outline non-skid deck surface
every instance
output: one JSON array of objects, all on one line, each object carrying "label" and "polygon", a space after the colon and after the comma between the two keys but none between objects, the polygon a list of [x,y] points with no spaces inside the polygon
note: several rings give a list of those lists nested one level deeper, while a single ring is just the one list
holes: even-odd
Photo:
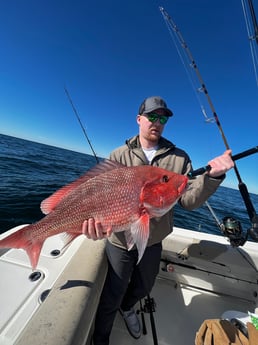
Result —
[{"label": "non-skid deck surface", "polygon": [[[236,310],[244,312],[252,311],[254,307],[253,303],[226,296],[219,296],[215,294],[207,292],[201,292],[197,290],[184,287],[178,287],[174,281],[163,279],[157,279],[151,295],[155,299],[156,305],[156,310],[154,314],[155,325],[158,341],[158,345],[194,345],[196,331],[198,330],[202,322],[206,319],[220,318],[223,313],[227,310]],[[119,313],[116,318],[111,337],[110,345],[131,345],[135,344],[142,345],[147,345],[155,344],[153,340],[149,314],[145,314],[145,319],[147,330],[147,335],[142,335],[140,339],[136,340],[130,336],[122,318]]]}]

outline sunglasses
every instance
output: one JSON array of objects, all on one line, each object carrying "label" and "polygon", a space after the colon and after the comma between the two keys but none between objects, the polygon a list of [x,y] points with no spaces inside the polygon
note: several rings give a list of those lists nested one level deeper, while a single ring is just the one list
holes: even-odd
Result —
[{"label": "sunglasses", "polygon": [[154,123],[159,119],[160,124],[164,125],[165,124],[166,124],[168,120],[168,116],[164,115],[160,115],[155,113],[149,113],[147,114],[141,114],[143,115],[152,123]]}]

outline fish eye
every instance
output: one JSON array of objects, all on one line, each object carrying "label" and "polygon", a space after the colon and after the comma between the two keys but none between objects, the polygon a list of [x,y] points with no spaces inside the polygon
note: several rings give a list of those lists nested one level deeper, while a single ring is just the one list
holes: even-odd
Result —
[{"label": "fish eye", "polygon": [[166,175],[165,174],[162,178],[162,181],[166,183],[169,181],[169,177]]}]

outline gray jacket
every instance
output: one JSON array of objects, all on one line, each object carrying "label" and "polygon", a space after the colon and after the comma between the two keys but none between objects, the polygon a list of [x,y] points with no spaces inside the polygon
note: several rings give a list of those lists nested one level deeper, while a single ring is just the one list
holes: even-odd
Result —
[{"label": "gray jacket", "polygon": [[[156,166],[181,174],[187,175],[192,169],[191,160],[186,152],[176,147],[174,144],[162,137],[159,142],[159,147],[150,165]],[[197,178],[190,180],[188,189],[182,196],[179,201],[179,204],[185,209],[189,210],[189,211],[199,207],[213,194],[224,179],[225,175],[221,178],[211,178],[206,173]],[[126,141],[126,144],[114,150],[110,155],[110,159],[128,166],[136,166],[149,164],[141,147],[138,135]],[[150,234],[148,242],[148,246],[149,246],[162,241],[169,233],[173,231],[173,208],[170,211],[160,218],[152,218],[150,221]],[[113,233],[109,239],[110,242],[120,247],[127,248],[124,233],[123,231],[118,233]]]}]

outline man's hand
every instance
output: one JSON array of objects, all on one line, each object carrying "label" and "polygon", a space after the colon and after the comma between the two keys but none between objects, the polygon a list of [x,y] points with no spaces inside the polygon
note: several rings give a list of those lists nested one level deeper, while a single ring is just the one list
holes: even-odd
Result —
[{"label": "man's hand", "polygon": [[230,150],[226,150],[223,155],[217,157],[208,162],[208,163],[211,167],[211,169],[208,173],[209,176],[212,177],[218,177],[224,174],[229,170],[234,167],[234,163],[232,159],[231,160],[231,155],[232,151]]},{"label": "man's hand", "polygon": [[110,237],[113,228],[109,227],[106,229],[104,229],[99,221],[95,221],[94,218],[89,218],[89,219],[84,221],[82,227],[82,234],[86,235],[86,237],[90,239],[97,240]]}]

